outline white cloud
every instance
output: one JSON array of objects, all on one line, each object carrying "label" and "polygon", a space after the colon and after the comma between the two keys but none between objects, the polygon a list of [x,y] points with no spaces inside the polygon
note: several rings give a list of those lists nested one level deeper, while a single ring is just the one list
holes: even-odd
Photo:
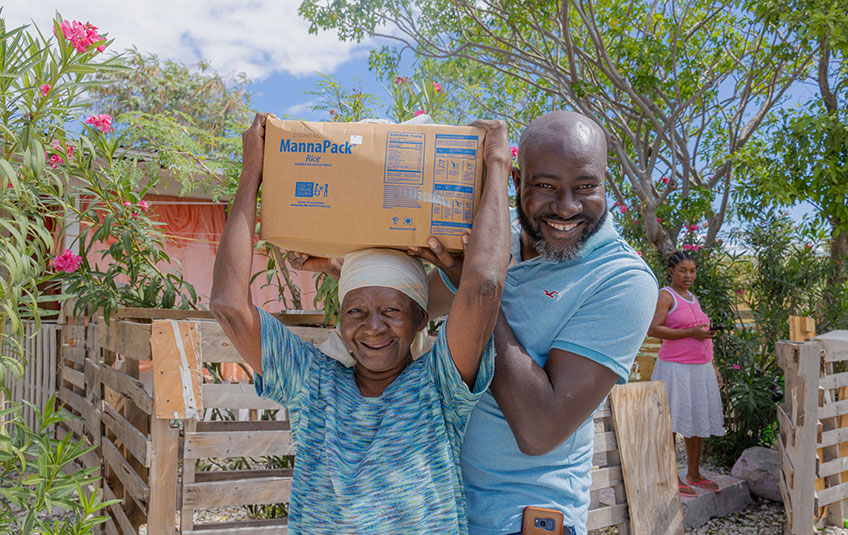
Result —
[{"label": "white cloud", "polygon": [[298,0],[123,0],[80,0],[60,2],[44,0],[17,0],[13,2],[4,2],[2,14],[9,28],[34,21],[45,34],[50,31],[52,17],[58,7],[64,19],[88,21],[116,40],[111,49],[119,51],[134,45],[141,51],[157,54],[162,58],[192,63],[204,58],[217,71],[223,74],[245,73],[253,81],[261,80],[275,73],[285,73],[296,76],[312,74],[316,71],[333,72],[339,65],[361,53],[366,46],[340,42],[332,31],[309,36],[307,22],[297,15]]}]

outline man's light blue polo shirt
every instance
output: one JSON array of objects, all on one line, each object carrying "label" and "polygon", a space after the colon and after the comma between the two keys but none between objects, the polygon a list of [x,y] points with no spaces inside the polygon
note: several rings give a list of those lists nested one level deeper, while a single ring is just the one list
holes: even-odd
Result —
[{"label": "man's light blue polo shirt", "polygon": [[[512,264],[508,269],[501,305],[515,336],[537,364],[544,366],[551,348],[564,350],[598,362],[614,371],[625,382],[654,312],[658,293],[657,281],[649,268],[613,227],[609,214],[599,231],[588,239],[578,258],[559,263],[538,258]],[[520,532],[523,508],[528,505],[563,510],[566,526],[573,526],[575,534],[585,535],[593,453],[594,427],[590,416],[566,441],[548,454],[528,457],[520,451],[507,422],[491,393],[487,391],[472,413],[461,451],[461,463],[466,493],[470,535],[502,535]],[[520,226],[516,219],[513,223],[512,255],[520,259]]]}]

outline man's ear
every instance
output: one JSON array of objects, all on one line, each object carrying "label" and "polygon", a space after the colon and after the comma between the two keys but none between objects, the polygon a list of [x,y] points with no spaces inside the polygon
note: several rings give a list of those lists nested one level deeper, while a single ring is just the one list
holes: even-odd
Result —
[{"label": "man's ear", "polygon": [[519,190],[521,177],[520,176],[520,170],[516,165],[511,168],[510,174],[516,191]]}]

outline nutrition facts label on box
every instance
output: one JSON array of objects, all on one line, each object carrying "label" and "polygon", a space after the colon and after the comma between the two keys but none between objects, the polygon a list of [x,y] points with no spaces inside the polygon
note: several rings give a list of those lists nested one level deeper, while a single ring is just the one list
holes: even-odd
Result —
[{"label": "nutrition facts label on box", "polygon": [[422,133],[388,132],[385,162],[385,184],[412,184],[423,185],[423,180],[426,135]]},{"label": "nutrition facts label on box", "polygon": [[435,143],[434,188],[431,229],[431,234],[453,235],[460,234],[471,229],[473,209],[474,181],[476,171],[478,147],[478,138],[474,136],[437,134]]}]

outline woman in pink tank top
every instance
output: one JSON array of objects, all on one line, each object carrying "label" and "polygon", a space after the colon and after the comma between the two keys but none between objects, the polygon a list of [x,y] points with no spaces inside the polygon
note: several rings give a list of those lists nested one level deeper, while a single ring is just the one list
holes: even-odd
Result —
[{"label": "woman in pink tank top", "polygon": [[668,260],[670,285],[661,289],[655,313],[648,334],[663,340],[651,380],[664,381],[668,392],[672,425],[672,443],[676,432],[683,436],[687,451],[688,469],[685,482],[679,481],[680,494],[685,497],[691,497],[697,494],[692,485],[711,491],[718,490],[718,486],[700,473],[699,468],[703,437],[724,435],[722,406],[719,390],[722,383],[722,378],[713,360],[712,338],[715,331],[710,330],[710,320],[702,310],[695,295],[689,290],[696,278],[696,266],[693,257],[687,252],[676,251]]}]

